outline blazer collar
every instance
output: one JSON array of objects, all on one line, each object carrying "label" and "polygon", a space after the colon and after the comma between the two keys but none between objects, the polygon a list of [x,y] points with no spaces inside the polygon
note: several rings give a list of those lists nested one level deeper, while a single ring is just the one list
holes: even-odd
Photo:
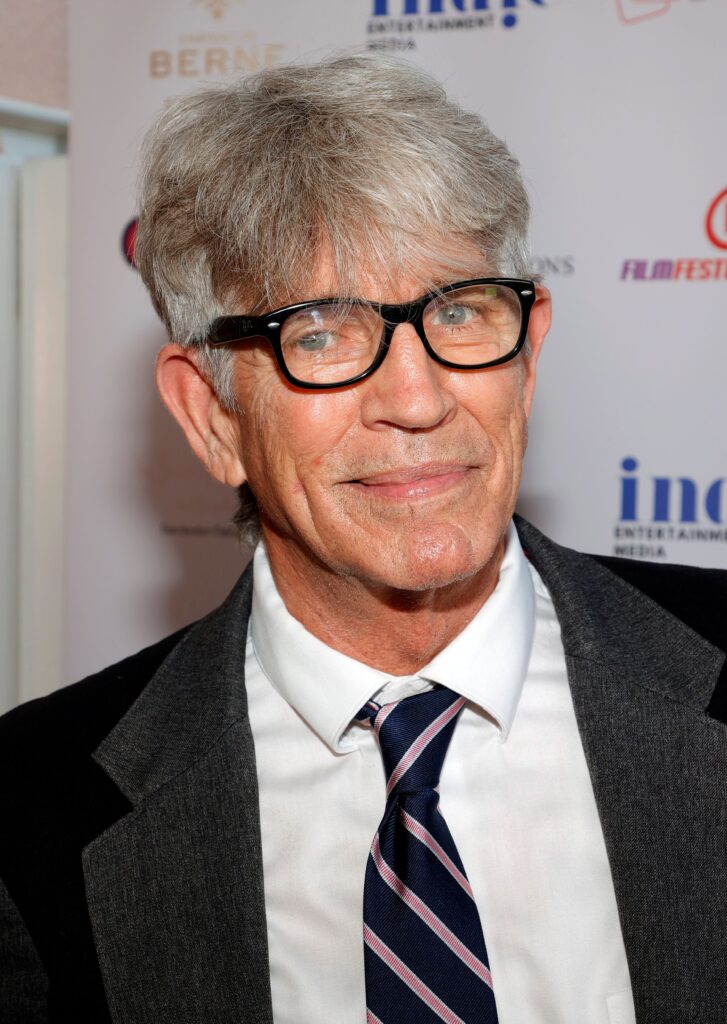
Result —
[{"label": "blazer collar", "polygon": [[253,739],[250,730],[244,684],[245,643],[251,602],[251,573],[247,571],[222,607],[188,631],[120,722],[95,752],[95,758],[135,808],[85,847],[82,856],[88,909],[111,1018],[124,1024],[146,1024],[150,1019],[190,1024],[203,1020],[272,1023],[257,779]]},{"label": "blazer collar", "polygon": [[566,657],[581,659],[611,668],[639,685],[671,700],[705,710],[715,688],[717,677],[725,659],[725,652],[715,647],[656,603],[589,556],[558,545],[546,537],[527,521],[516,515],[515,520],[524,550],[549,588],[559,618]]},{"label": "blazer collar", "polygon": [[155,674],[138,699],[95,751],[94,758],[135,807],[209,751],[231,725],[247,720],[247,701],[244,683],[245,648],[252,598],[252,570],[249,566],[224,603],[216,610],[192,627]]}]

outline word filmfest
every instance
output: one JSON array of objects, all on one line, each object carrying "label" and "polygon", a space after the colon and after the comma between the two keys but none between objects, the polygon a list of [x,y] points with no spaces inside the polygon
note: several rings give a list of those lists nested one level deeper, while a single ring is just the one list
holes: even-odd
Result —
[{"label": "word filmfest", "polygon": [[623,262],[621,273],[621,280],[645,281],[668,280],[696,281],[719,280],[727,280],[727,258],[705,259],[660,259],[654,260],[628,259]]}]

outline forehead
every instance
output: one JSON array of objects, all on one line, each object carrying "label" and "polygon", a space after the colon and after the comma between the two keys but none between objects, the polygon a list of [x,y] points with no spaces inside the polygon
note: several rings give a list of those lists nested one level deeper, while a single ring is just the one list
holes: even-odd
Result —
[{"label": "forehead", "polygon": [[422,255],[416,260],[403,260],[393,251],[377,258],[362,251],[353,262],[353,272],[342,281],[330,245],[322,244],[318,256],[306,278],[286,300],[285,305],[317,298],[362,298],[383,303],[396,303],[409,301],[441,286],[459,280],[494,275],[496,271],[472,241],[459,241],[431,239],[422,248]]}]

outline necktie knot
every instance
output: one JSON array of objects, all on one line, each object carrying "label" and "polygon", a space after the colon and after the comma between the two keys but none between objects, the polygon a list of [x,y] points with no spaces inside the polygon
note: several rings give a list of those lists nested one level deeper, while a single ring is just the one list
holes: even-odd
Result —
[{"label": "necktie knot", "polygon": [[443,687],[438,686],[430,691],[405,698],[398,702],[381,706],[372,701],[368,702],[357,717],[370,719],[378,736],[387,780],[387,797],[433,789],[438,786],[443,762],[453,733],[457,718],[466,699]]}]

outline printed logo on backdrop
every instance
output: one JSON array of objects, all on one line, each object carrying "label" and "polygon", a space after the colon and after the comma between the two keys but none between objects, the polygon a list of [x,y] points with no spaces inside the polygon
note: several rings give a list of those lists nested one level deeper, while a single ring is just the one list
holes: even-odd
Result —
[{"label": "printed logo on backdrop", "polygon": [[233,3],[243,3],[247,0],[193,0],[193,3],[200,5],[205,8],[214,19],[221,19],[233,5]]},{"label": "printed logo on backdrop", "polygon": [[[170,40],[160,40],[160,45],[148,53],[148,74],[153,79],[172,79],[207,80],[223,77],[232,73],[252,73],[280,62],[285,57],[286,47],[281,42],[258,39],[256,32],[247,28],[248,23],[255,23],[254,15],[247,8],[247,0],[188,0],[184,21],[189,24],[190,31],[178,33]],[[221,24],[219,29],[210,30],[210,22]]]},{"label": "printed logo on backdrop", "polygon": [[665,14],[671,9],[674,0],[615,0],[617,12],[621,21],[626,24],[631,24]]},{"label": "printed logo on backdrop", "polygon": [[707,545],[727,543],[727,479],[718,475],[709,479],[698,479],[688,475],[654,475],[633,456],[627,456],[621,461],[618,485],[618,521],[614,528],[613,554],[623,557],[678,561],[685,545]]},{"label": "printed logo on backdrop", "polygon": [[546,0],[368,0],[371,13],[367,24],[368,48],[379,50],[416,50],[417,37],[423,33],[438,32],[476,31],[501,28],[512,29],[518,25],[522,17],[530,17],[533,8],[544,9],[547,5]]},{"label": "printed logo on backdrop", "polygon": [[705,221],[705,228],[709,239],[714,246],[720,249],[727,250],[727,187],[715,197],[708,210]]},{"label": "printed logo on backdrop", "polygon": [[[621,281],[680,281],[684,282],[707,281],[727,281],[727,256],[665,257],[653,258],[630,258],[623,261],[620,275]],[[727,189],[723,189],[710,201],[704,220],[704,229],[707,240],[717,249],[721,251],[727,250]]]},{"label": "printed logo on backdrop", "polygon": [[544,278],[556,276],[557,277],[567,277],[572,276],[575,272],[575,261],[573,255],[556,256],[548,255],[548,256],[536,255],[531,257],[530,264],[532,272]]},{"label": "printed logo on backdrop", "polygon": [[121,247],[122,253],[126,261],[133,269],[137,269],[135,259],[135,250],[138,222],[138,216],[128,222],[122,233],[121,240]]},{"label": "printed logo on backdrop", "polygon": [[677,0],[614,0],[617,14],[619,19],[623,24],[628,26],[643,22],[668,13],[673,9]]}]

